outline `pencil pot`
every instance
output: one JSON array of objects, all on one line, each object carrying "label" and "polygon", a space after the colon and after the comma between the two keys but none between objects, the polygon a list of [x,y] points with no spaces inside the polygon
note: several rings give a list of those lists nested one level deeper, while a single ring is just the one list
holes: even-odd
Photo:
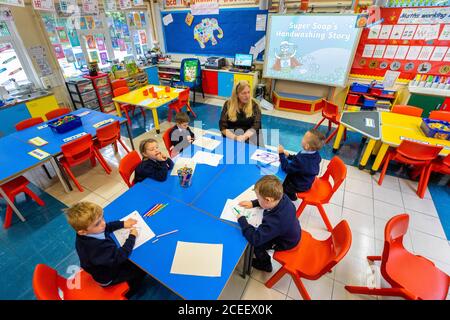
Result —
[{"label": "pencil pot", "polygon": [[190,187],[192,180],[192,169],[190,168],[185,167],[183,168],[178,170],[177,174],[178,174],[180,185],[181,187],[186,188]]}]

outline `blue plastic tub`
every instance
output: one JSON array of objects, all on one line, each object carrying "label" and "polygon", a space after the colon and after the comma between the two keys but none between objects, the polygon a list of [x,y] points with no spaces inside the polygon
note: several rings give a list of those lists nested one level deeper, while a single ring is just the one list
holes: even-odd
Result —
[{"label": "blue plastic tub", "polygon": [[354,82],[350,87],[350,91],[354,92],[367,93],[369,91],[370,85],[368,84],[362,84]]},{"label": "blue plastic tub", "polygon": [[[445,140],[450,140],[450,123],[446,121],[430,119],[428,118],[424,118],[421,125],[421,129],[427,137],[428,137]],[[433,128],[432,125],[434,124],[440,125],[443,127],[439,128]]]},{"label": "blue plastic tub", "polygon": [[[65,115],[63,116],[55,119],[48,122],[48,126],[52,129],[51,130],[57,133],[64,133],[74,129],[81,126],[82,124],[81,119],[79,116],[73,115]],[[68,116],[74,117],[74,119],[72,120],[58,125],[58,121]]]},{"label": "blue plastic tub", "polygon": [[368,96],[363,95],[363,107],[367,108],[374,107],[375,107],[375,105],[377,101],[377,99],[374,99],[370,97],[366,97]]}]

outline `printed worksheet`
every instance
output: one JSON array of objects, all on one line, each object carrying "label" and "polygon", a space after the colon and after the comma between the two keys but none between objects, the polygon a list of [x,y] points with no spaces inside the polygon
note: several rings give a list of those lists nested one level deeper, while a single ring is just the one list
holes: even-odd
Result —
[{"label": "printed worksheet", "polygon": [[448,24],[446,25],[445,25],[439,37],[439,40],[443,40],[446,41],[450,40],[450,25]]},{"label": "printed worksheet", "polygon": [[384,54],[385,48],[386,50],[386,45],[376,45],[375,51],[373,55],[373,58],[382,58]]},{"label": "printed worksheet", "polygon": [[395,25],[393,28],[392,33],[391,31],[390,39],[400,39],[403,33],[405,26],[406,25]]},{"label": "printed worksheet", "polygon": [[403,33],[400,39],[409,40],[413,39],[414,34],[416,30],[417,25],[406,25],[404,29]]},{"label": "printed worksheet", "polygon": [[[137,221],[137,223],[135,226],[138,232],[138,235],[135,242],[134,249],[136,249],[140,246],[145,243],[149,240],[155,237],[154,233],[143,219],[141,215],[136,211],[134,211],[119,221],[125,221],[131,218]],[[128,238],[131,229],[119,229],[113,233],[121,246],[123,245]]]},{"label": "printed worksheet", "polygon": [[384,54],[384,58],[387,59],[393,59],[397,50],[398,46],[396,45],[388,45]]},{"label": "printed worksheet", "polygon": [[405,59],[406,56],[408,52],[409,48],[409,46],[403,45],[399,46],[395,55],[395,59],[401,59],[401,60]]},{"label": "printed worksheet", "polygon": [[195,155],[192,158],[196,163],[205,164],[212,166],[218,166],[223,157],[223,155],[215,154],[207,152],[201,151],[197,151]]},{"label": "printed worksheet", "polygon": [[393,28],[393,25],[382,25],[382,27],[378,39],[389,39],[391,32]]},{"label": "printed worksheet", "polygon": [[378,39],[378,37],[380,33],[381,29],[381,25],[380,24],[373,26],[368,30],[370,30],[369,32],[368,39]]},{"label": "printed worksheet", "polygon": [[206,137],[202,136],[200,137],[196,137],[196,138],[192,144],[197,146],[203,148],[207,149],[211,151],[217,148],[221,143],[221,142],[222,141],[213,139]]},{"label": "printed worksheet", "polygon": [[231,199],[227,199],[221,214],[220,218],[224,220],[232,221],[233,222],[237,222],[237,217],[236,219],[237,214],[244,216],[247,220],[249,224],[253,225],[254,227],[258,227],[262,223],[263,213],[263,209],[259,207],[255,208],[247,209],[238,205],[240,201]]},{"label": "printed worksheet", "polygon": [[435,47],[435,48],[432,55],[430,59],[430,61],[441,61],[445,55],[448,49],[448,47],[444,47],[438,46],[440,47]]},{"label": "printed worksheet", "polygon": [[279,159],[279,155],[276,153],[271,152],[259,149],[252,154],[251,159],[257,161],[258,161],[264,164],[269,164],[274,166],[277,167],[280,165]]},{"label": "printed worksheet", "polygon": [[35,137],[31,139],[29,139],[29,143],[30,143],[36,146],[42,146],[48,144],[48,142],[40,137]]},{"label": "printed worksheet", "polygon": [[373,53],[375,49],[375,45],[370,44],[366,44],[368,45],[365,45],[364,50],[362,54],[362,57],[368,58],[372,57]]},{"label": "printed worksheet", "polygon": [[419,54],[418,59],[419,60],[429,60],[432,54],[434,47],[432,46],[423,46]]},{"label": "printed worksheet", "polygon": [[422,47],[423,46],[411,46],[409,49],[406,59],[407,60],[417,60],[418,57],[421,51]]}]

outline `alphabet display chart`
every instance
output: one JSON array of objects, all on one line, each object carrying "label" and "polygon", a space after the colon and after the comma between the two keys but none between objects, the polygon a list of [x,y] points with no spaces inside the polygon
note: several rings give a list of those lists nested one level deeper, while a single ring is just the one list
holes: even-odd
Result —
[{"label": "alphabet display chart", "polygon": [[[380,8],[380,16],[381,22],[369,28],[364,28],[355,55],[351,70],[351,74],[383,77],[387,70],[400,72],[399,79],[413,79],[417,74],[424,73],[428,75],[450,76],[450,8],[437,7],[419,8]],[[423,65],[428,66],[423,69]]]}]

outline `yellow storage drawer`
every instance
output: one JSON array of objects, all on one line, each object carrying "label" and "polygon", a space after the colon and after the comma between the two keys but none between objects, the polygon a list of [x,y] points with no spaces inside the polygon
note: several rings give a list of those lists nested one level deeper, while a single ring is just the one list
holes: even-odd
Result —
[{"label": "yellow storage drawer", "polygon": [[32,118],[33,117],[42,117],[45,121],[47,120],[45,116],[46,113],[55,109],[59,108],[57,101],[54,95],[44,97],[35,99],[30,101],[26,103],[27,108]]}]

